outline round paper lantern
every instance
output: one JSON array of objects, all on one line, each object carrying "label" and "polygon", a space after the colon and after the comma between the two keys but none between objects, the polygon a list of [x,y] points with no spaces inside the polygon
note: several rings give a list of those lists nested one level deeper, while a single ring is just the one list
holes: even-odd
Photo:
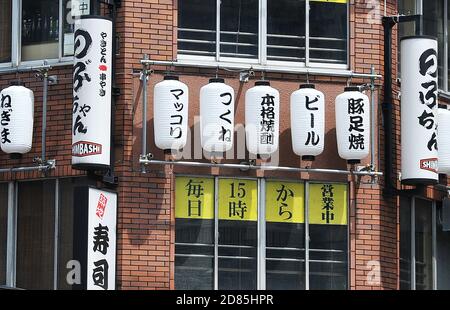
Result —
[{"label": "round paper lantern", "polygon": [[271,87],[269,81],[257,81],[254,86],[247,91],[245,97],[245,116],[246,138],[246,142],[249,153],[264,156],[269,156],[277,151],[279,138],[279,92],[275,89]]},{"label": "round paper lantern", "polygon": [[450,174],[450,111],[443,108],[438,108],[438,121],[437,134],[438,156],[438,172],[445,174]]},{"label": "round paper lantern", "polygon": [[338,153],[340,157],[347,160],[349,164],[356,164],[369,155],[370,147],[370,109],[369,100],[367,96],[359,91],[359,87],[346,87],[343,93],[337,96],[335,100],[336,129]]},{"label": "round paper lantern", "polygon": [[437,41],[433,38],[420,36],[402,38],[401,43],[401,164],[401,173],[402,183],[411,185],[418,184],[433,184],[438,182],[438,176],[437,123],[437,110],[438,84]]},{"label": "round paper lantern", "polygon": [[325,113],[324,108],[324,94],[316,89],[313,84],[305,84],[300,85],[300,89],[291,94],[291,133],[293,149],[294,153],[302,157],[303,160],[314,160],[314,158],[323,152],[324,146]]},{"label": "round paper lantern", "polygon": [[32,90],[18,84],[12,85],[1,91],[0,96],[1,103],[0,126],[1,150],[10,154],[23,154],[29,152],[32,146],[33,126],[34,116],[33,118],[34,106],[34,95]]},{"label": "round paper lantern", "polygon": [[179,81],[178,77],[174,76],[165,76],[163,81],[156,84],[154,88],[154,137],[156,146],[161,149],[166,150],[180,150],[185,146],[187,141],[188,119],[188,99],[189,97],[187,85]]},{"label": "round paper lantern", "polygon": [[224,152],[229,150],[233,147],[234,131],[234,92],[233,88],[225,84],[223,79],[220,78],[210,79],[209,84],[202,87],[200,91],[200,120],[201,142],[202,148],[208,152]]}]

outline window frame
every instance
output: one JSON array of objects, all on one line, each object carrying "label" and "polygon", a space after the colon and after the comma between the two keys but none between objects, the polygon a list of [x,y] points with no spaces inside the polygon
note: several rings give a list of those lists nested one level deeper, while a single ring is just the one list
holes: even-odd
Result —
[{"label": "window frame", "polygon": [[12,14],[11,23],[12,35],[11,62],[0,63],[0,69],[7,68],[38,66],[43,64],[43,61],[47,61],[49,65],[56,64],[69,64],[73,62],[73,56],[63,56],[63,28],[64,8],[64,0],[58,0],[59,20],[58,58],[40,59],[38,60],[22,61],[21,57],[22,43],[22,14],[23,0],[12,0]]},{"label": "window frame", "polygon": [[410,274],[410,290],[416,290],[416,228],[416,200],[420,199],[421,200],[431,203],[432,210],[431,214],[432,252],[432,286],[431,290],[437,290],[437,238],[436,207],[436,201],[419,196],[410,196],[409,199],[409,206],[404,207],[411,207],[410,214],[410,225],[411,229],[410,234],[410,246],[411,250],[410,257],[410,264],[409,268]]},{"label": "window frame", "polygon": [[350,15],[349,1],[346,2],[347,21],[346,42],[346,64],[341,64],[323,63],[310,61],[309,52],[309,28],[309,10],[310,0],[305,0],[305,62],[272,60],[267,60],[267,0],[259,0],[258,33],[258,55],[257,59],[232,57],[224,57],[220,56],[220,4],[221,0],[216,0],[216,44],[215,56],[188,55],[177,53],[177,60],[181,62],[207,63],[211,63],[217,66],[228,63],[241,64],[260,65],[270,67],[292,67],[297,69],[316,68],[346,70],[350,69],[350,55],[349,51],[350,47],[350,22],[349,13]]},{"label": "window frame", "polygon": [[30,179],[5,182],[1,182],[8,185],[7,235],[6,258],[6,283],[4,283],[7,287],[16,288],[17,283],[16,279],[17,271],[17,267],[16,263],[17,259],[17,239],[18,235],[17,231],[18,225],[18,212],[19,208],[18,201],[18,191],[20,183],[50,181],[55,181],[54,186],[54,200],[54,213],[53,258],[53,290],[59,290],[59,279],[61,275],[59,270],[60,264],[59,258],[60,240],[60,216],[63,203],[60,198],[61,182],[65,180],[80,180],[84,179],[89,184],[89,179],[84,176],[66,176],[66,177],[39,179]]},{"label": "window frame", "polygon": [[[309,260],[310,253],[309,234],[309,188],[311,184],[321,184],[325,183],[340,184],[346,185],[349,191],[350,185],[348,182],[311,180],[300,180],[281,178],[266,178],[239,176],[213,176],[194,174],[176,173],[173,178],[182,177],[214,179],[214,239],[213,290],[219,290],[219,257],[218,253],[219,243],[219,180],[224,179],[241,179],[255,181],[257,182],[257,250],[256,260],[257,264],[257,268],[256,290],[266,290],[266,189],[266,182],[274,181],[278,182],[303,183],[304,187],[304,217],[305,221],[304,225],[305,259],[305,290],[309,290],[310,275]],[[346,234],[347,238],[346,247],[347,253],[350,253],[350,208],[350,198],[347,194],[347,217]],[[350,289],[351,270],[350,266],[351,262],[351,256],[347,254],[346,290]],[[174,256],[177,255],[175,251]]]}]

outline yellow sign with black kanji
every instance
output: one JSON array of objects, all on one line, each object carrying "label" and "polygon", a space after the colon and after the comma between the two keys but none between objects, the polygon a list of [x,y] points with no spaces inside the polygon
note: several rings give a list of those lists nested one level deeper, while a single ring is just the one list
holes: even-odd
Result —
[{"label": "yellow sign with black kanji", "polygon": [[266,221],[269,222],[292,223],[304,223],[304,183],[299,183],[276,181],[266,181],[266,203],[265,207],[266,211]]},{"label": "yellow sign with black kanji", "polygon": [[258,202],[257,181],[253,180],[239,179],[219,179],[219,188],[218,192],[219,196],[219,220],[234,220],[253,221],[257,221],[257,208]]},{"label": "yellow sign with black kanji", "polygon": [[348,198],[347,193],[348,189],[347,185],[343,184],[330,183],[318,184],[313,183],[309,185],[309,223],[312,224],[335,225],[347,225],[348,203]]},{"label": "yellow sign with black kanji", "polygon": [[210,178],[184,177],[176,177],[175,192],[175,218],[198,219],[214,219],[214,179]]}]

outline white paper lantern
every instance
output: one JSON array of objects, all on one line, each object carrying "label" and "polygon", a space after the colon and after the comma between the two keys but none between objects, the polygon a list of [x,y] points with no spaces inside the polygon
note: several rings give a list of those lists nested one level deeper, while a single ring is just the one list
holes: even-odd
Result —
[{"label": "white paper lantern", "polygon": [[291,133],[293,149],[294,153],[302,157],[303,160],[312,160],[323,152],[324,146],[325,115],[324,106],[324,94],[316,89],[313,84],[305,84],[300,85],[300,89],[291,94]]},{"label": "white paper lantern", "polygon": [[163,81],[156,84],[154,88],[154,133],[155,143],[157,147],[166,151],[171,150],[180,150],[185,146],[187,141],[188,119],[188,99],[189,97],[187,85],[179,81],[177,76],[165,76]]},{"label": "white paper lantern", "polygon": [[445,174],[450,174],[450,111],[443,108],[438,108],[438,121],[437,134],[438,156],[438,172]]},{"label": "white paper lantern", "polygon": [[402,38],[401,43],[401,154],[401,176],[403,184],[435,184],[438,180],[437,170],[438,162],[437,139],[437,96],[438,82],[437,43],[436,39],[421,36]]},{"label": "white paper lantern", "polygon": [[349,164],[356,164],[369,155],[370,147],[370,109],[369,100],[367,96],[359,91],[358,87],[346,87],[344,92],[336,97],[335,102],[336,128],[337,142],[338,152],[340,157],[347,160]]},{"label": "white paper lantern", "polygon": [[269,81],[257,81],[254,86],[247,91],[245,97],[245,116],[246,138],[246,142],[249,153],[265,156],[269,156],[278,150],[279,135],[279,91],[271,87]]},{"label": "white paper lantern", "polygon": [[231,149],[233,145],[234,133],[234,92],[233,88],[225,84],[222,78],[210,79],[210,83],[202,87],[200,91],[200,120],[201,142],[202,148],[208,152],[224,152]]},{"label": "white paper lantern", "polygon": [[108,169],[110,165],[111,143],[111,102],[112,80],[112,48],[113,44],[112,21],[104,17],[83,16],[75,22],[74,43],[73,93],[72,162],[74,168],[86,170],[95,169]]},{"label": "white paper lantern", "polygon": [[0,131],[1,147],[2,151],[11,154],[23,154],[29,152],[32,146],[33,127],[34,97],[33,92],[29,89],[23,86],[17,85],[12,85],[1,91],[0,96]]}]

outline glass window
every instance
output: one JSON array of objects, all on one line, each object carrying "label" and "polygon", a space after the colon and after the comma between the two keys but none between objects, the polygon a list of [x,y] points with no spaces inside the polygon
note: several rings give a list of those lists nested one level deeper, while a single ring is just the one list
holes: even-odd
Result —
[{"label": "glass window", "polygon": [[[398,13],[401,15],[413,15],[417,14],[416,0],[398,0]],[[400,45],[400,38],[406,36],[410,36],[415,35],[415,22],[403,22],[398,24],[398,41]],[[397,61],[399,73],[401,69],[400,66],[401,53],[400,48],[399,44],[398,51],[398,63]]]},{"label": "glass window", "polygon": [[402,196],[400,199],[400,289],[405,290],[411,289],[411,232],[411,209],[410,198]]},{"label": "glass window", "polygon": [[62,56],[74,56],[74,20],[71,14],[71,0],[64,0],[63,5],[63,11],[64,13],[62,17],[63,27],[63,33],[62,40],[63,38],[62,51]]},{"label": "glass window", "polygon": [[258,58],[258,33],[259,23],[258,19],[259,5],[259,0],[221,0],[221,11],[220,16],[221,20],[220,27],[220,51],[222,56],[228,57],[251,58]]},{"label": "glass window", "polygon": [[424,34],[436,37],[438,41],[438,76],[439,88],[443,90],[444,84],[444,29],[444,20],[445,16],[444,11],[444,0],[439,0],[437,1],[423,1],[423,30]]},{"label": "glass window", "polygon": [[[437,203],[436,218],[437,227],[436,228],[436,245],[437,251],[436,255],[437,275],[437,289],[442,290],[449,290],[450,288],[450,231],[444,229],[443,223],[444,219],[444,216],[450,214],[450,212],[446,214],[443,212],[443,208],[442,203]],[[450,219],[447,218],[447,223]],[[446,208],[450,208],[447,205]]]},{"label": "glass window", "polygon": [[210,290],[214,288],[214,220],[188,219],[176,218],[175,263],[175,288],[178,289],[188,290],[192,289],[199,290]]},{"label": "glass window", "polygon": [[59,56],[58,50],[59,34],[59,0],[44,0],[40,1],[30,0],[22,0],[22,46],[21,57],[22,61],[49,59],[57,59]]},{"label": "glass window", "polygon": [[188,54],[208,56],[214,56],[216,52],[216,0],[183,0],[178,2],[178,52],[182,54]]},{"label": "glass window", "polygon": [[415,239],[416,285],[416,290],[428,290],[433,288],[432,263],[432,202],[420,199],[416,199],[415,208]]},{"label": "glass window", "polygon": [[[289,61],[301,63],[310,63],[347,64],[348,1],[310,1],[310,9],[306,11],[306,0],[221,0],[219,8],[214,0],[206,1],[178,0],[178,51],[179,55],[216,56],[221,60],[231,58],[255,59],[264,65],[267,61]],[[220,42],[216,42],[217,18],[219,18]],[[309,46],[307,48],[306,31],[309,26]],[[216,55],[218,45],[220,54]],[[309,59],[306,51],[309,47]],[[309,17],[309,25],[305,24]]]},{"label": "glass window", "polygon": [[268,0],[267,5],[267,60],[296,61],[305,62],[305,1],[291,0]]},{"label": "glass window", "polygon": [[347,64],[347,4],[334,1],[329,2],[323,1],[310,1],[309,23],[310,31],[309,46],[310,62]]},{"label": "glass window", "polygon": [[230,290],[252,290],[257,289],[257,246],[258,242],[257,237],[257,191],[257,182],[255,181],[232,179],[223,179],[219,181],[219,241],[218,245],[219,267],[218,273],[219,279],[219,289]]},{"label": "glass window", "polygon": [[266,225],[266,286],[267,290],[298,290],[305,289],[305,237],[304,224],[298,223],[280,223],[268,222]]},{"label": "glass window", "polygon": [[0,183],[0,285],[4,285],[6,282],[6,265],[7,243],[7,228],[8,206],[8,183]]},{"label": "glass window", "polygon": [[17,231],[16,282],[16,286],[20,288],[31,289],[53,289],[54,273],[54,239],[55,233],[54,229],[55,223],[55,180],[44,180],[46,181],[22,182],[18,183],[17,196],[18,200]]},{"label": "glass window", "polygon": [[11,21],[12,11],[12,0],[0,0],[0,63],[9,62],[11,61],[11,40],[12,28],[11,30],[12,25]]}]

